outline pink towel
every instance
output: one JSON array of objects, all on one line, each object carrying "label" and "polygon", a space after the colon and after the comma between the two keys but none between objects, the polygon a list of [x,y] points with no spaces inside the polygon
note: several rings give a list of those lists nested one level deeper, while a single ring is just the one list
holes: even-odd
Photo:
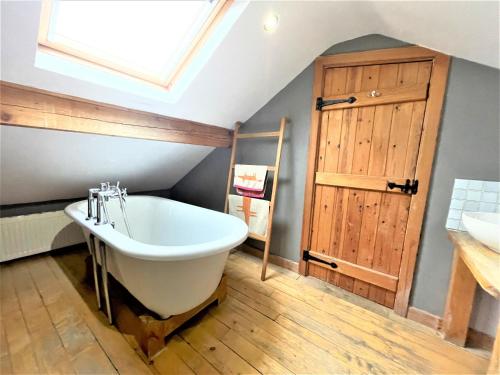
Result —
[{"label": "pink towel", "polygon": [[239,195],[254,198],[263,198],[265,194],[266,186],[267,182],[264,186],[264,188],[261,192],[249,190],[238,188],[236,188],[236,191]]},{"label": "pink towel", "polygon": [[238,194],[246,197],[257,198],[263,198],[265,194],[267,179],[267,167],[258,165],[245,165],[237,164],[235,167],[234,186]]}]

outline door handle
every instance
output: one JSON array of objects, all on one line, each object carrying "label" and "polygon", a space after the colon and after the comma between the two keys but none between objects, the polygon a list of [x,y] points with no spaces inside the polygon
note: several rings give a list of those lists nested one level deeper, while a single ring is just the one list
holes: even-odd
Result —
[{"label": "door handle", "polygon": [[303,253],[303,260],[307,262],[307,261],[311,260],[324,264],[329,265],[329,266],[334,269],[339,267],[338,266],[335,262],[329,262],[325,260],[319,258],[312,255],[311,255],[309,250],[304,250]]},{"label": "door handle", "polygon": [[416,194],[418,191],[418,180],[416,180],[410,181],[408,178],[403,186],[403,184],[397,184],[394,182],[388,181],[387,186],[388,188],[392,190],[396,188],[400,189],[402,191],[401,192],[412,195]]},{"label": "door handle", "polygon": [[326,106],[343,103],[347,103],[352,104],[358,99],[352,95],[351,97],[340,99],[323,100],[323,98],[319,96],[316,100],[316,110],[321,111],[324,106]]},{"label": "door handle", "polygon": [[379,91],[375,90],[374,90],[370,92],[369,92],[367,96],[370,97],[377,97],[381,96],[381,93]]}]

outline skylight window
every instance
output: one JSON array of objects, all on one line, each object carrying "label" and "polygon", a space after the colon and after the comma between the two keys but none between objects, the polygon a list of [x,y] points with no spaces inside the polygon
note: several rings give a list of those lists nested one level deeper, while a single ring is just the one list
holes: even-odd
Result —
[{"label": "skylight window", "polygon": [[62,54],[164,87],[170,89],[205,43],[232,3],[232,0],[176,1],[80,1],[47,0],[43,1],[39,38],[39,47],[53,53]]}]

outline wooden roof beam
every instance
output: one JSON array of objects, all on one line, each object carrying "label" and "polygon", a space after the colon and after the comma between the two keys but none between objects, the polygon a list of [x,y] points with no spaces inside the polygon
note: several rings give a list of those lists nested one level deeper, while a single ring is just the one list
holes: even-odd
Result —
[{"label": "wooden roof beam", "polygon": [[230,147],[232,143],[233,130],[220,127],[187,120],[174,118],[86,100],[1,81],[0,82],[1,125],[6,125],[86,133],[189,144],[217,147]]}]

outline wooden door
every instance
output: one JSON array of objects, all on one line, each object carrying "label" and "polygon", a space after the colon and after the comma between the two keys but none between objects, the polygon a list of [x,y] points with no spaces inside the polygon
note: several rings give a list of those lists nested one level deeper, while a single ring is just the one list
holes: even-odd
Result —
[{"label": "wooden door", "polygon": [[[316,101],[313,118],[316,128],[311,142],[314,153],[310,157],[308,189],[310,197],[306,196],[306,204],[310,204],[308,216],[309,220],[303,257],[309,274],[386,306],[393,308],[396,300],[403,262],[408,261],[408,256],[404,258],[405,245],[418,240],[421,227],[410,227],[420,221],[424,210],[412,209],[412,200],[423,194],[424,204],[429,182],[419,179],[425,173],[417,173],[418,160],[422,160],[422,153],[434,153],[422,139],[429,95],[429,85],[435,60],[429,57],[406,61],[393,61],[377,63],[359,61],[343,66],[342,64],[317,66],[315,81]],[[426,167],[429,177],[433,157]],[[407,188],[393,187],[393,183]]]}]

